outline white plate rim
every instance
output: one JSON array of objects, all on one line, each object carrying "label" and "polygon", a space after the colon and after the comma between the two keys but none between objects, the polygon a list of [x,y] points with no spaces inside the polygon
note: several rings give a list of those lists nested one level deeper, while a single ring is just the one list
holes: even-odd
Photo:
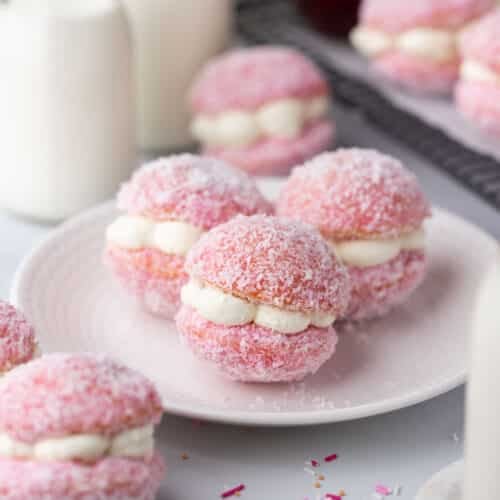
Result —
[{"label": "white plate rim", "polygon": [[[254,412],[250,415],[245,411],[237,411],[228,409],[220,410],[215,410],[204,408],[197,410],[188,404],[184,404],[163,399],[165,410],[169,413],[184,417],[228,424],[258,426],[297,426],[325,424],[366,418],[399,410],[424,402],[453,390],[466,382],[467,372],[465,366],[463,371],[445,381],[427,387],[405,395],[351,408],[333,409],[325,409],[320,412],[314,413],[310,411],[295,411],[291,413],[259,412]],[[52,245],[54,240],[60,239],[67,232],[97,217],[103,212],[110,211],[114,206],[114,201],[110,200],[94,207],[70,219],[54,229],[24,257],[14,276],[11,288],[10,299],[12,304],[22,309],[22,302],[21,292],[23,282],[37,266],[40,258],[47,248]],[[438,206],[433,206],[434,209],[457,218],[464,224],[481,232],[491,240],[492,244],[498,244],[495,238],[478,226]]]},{"label": "white plate rim", "polygon": [[[463,478],[464,466],[464,460],[459,460],[459,461],[452,463],[435,474],[421,487],[414,500],[458,500],[454,493],[452,498],[449,492],[459,484]],[[436,490],[447,492],[442,494],[440,493],[436,493]]]}]

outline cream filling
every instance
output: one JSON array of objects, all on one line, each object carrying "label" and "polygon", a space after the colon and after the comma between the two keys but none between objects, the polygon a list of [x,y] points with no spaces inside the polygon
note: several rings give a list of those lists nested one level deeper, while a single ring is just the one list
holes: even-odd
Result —
[{"label": "cream filling", "polygon": [[350,37],[351,42],[356,49],[361,53],[369,57],[375,57],[391,50],[395,50],[408,55],[422,58],[435,62],[445,62],[454,60],[458,57],[457,42],[457,33],[450,31],[427,28],[417,28],[406,31],[399,34],[391,34],[368,27],[358,26],[351,32]]},{"label": "cream filling", "polygon": [[107,229],[106,235],[107,241],[120,247],[129,249],[150,248],[155,248],[165,253],[170,254],[185,256],[202,234],[203,230],[188,223],[177,221],[170,221],[158,222],[139,216],[131,216],[125,215],[117,218]]},{"label": "cream filling", "polygon": [[479,62],[474,60],[467,59],[462,62],[460,70],[460,75],[463,80],[471,81],[475,81],[495,84],[500,85],[500,74],[491,69],[485,65]]},{"label": "cream filling", "polygon": [[370,267],[385,263],[391,260],[395,257],[403,250],[416,250],[425,248],[425,231],[420,229],[399,238],[384,240],[359,240],[340,242],[336,242],[330,241],[329,243],[334,253],[343,263],[358,267]]},{"label": "cream filling", "polygon": [[234,326],[247,324],[253,322],[257,325],[271,329],[284,334],[295,334],[304,331],[311,325],[322,328],[330,326],[335,320],[335,316],[323,313],[308,314],[283,310],[275,307],[262,304],[255,304],[226,293],[219,289],[211,286],[205,286],[196,280],[191,279],[182,289],[181,296],[182,303],[192,307],[204,318],[214,323],[226,326]]},{"label": "cream filling", "polygon": [[77,460],[85,462],[94,462],[105,456],[132,458],[140,458],[152,456],[154,449],[154,440],[153,435],[154,429],[151,424],[146,426],[125,431],[113,437],[108,437],[97,434],[80,434],[57,438],[42,440],[32,444],[23,443],[15,440],[6,434],[0,433],[0,457],[28,459],[38,461],[66,461]]},{"label": "cream filling", "polygon": [[297,137],[308,122],[318,119],[326,115],[329,109],[329,99],[326,95],[309,99],[302,99],[292,98],[278,100],[263,106],[253,112],[238,110],[227,111],[215,116],[203,115],[196,115],[191,125],[191,131],[194,137],[203,143],[212,146],[220,146],[239,147],[251,144],[263,136],[292,138]]}]

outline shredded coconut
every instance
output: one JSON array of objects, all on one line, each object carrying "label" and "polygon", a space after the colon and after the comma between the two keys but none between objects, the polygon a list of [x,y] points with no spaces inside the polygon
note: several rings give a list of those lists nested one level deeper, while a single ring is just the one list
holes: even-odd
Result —
[{"label": "shredded coconut", "polygon": [[338,316],[346,309],[350,294],[350,287],[345,268],[338,262],[319,233],[312,227],[296,221],[260,215],[249,217],[239,216],[207,233],[195,244],[186,260],[186,269],[190,275],[232,294],[243,298],[293,311],[331,313]]},{"label": "shredded coconut", "polygon": [[188,154],[183,154],[156,160],[140,168],[128,183],[124,184],[118,195],[118,208],[132,214],[148,216],[158,220],[174,219],[190,223],[204,230],[226,221],[238,214],[251,215],[257,213],[271,213],[271,206],[258,190],[254,181],[244,172],[234,169],[221,160]]},{"label": "shredded coconut", "polygon": [[0,301],[0,372],[4,372],[21,363],[27,362],[34,356],[36,345],[35,334],[34,330],[22,313],[18,311],[12,306],[4,302]]},{"label": "shredded coconut", "polygon": [[415,176],[397,160],[374,150],[352,148],[354,149],[342,149],[320,155],[300,167],[295,168],[283,190],[277,204],[278,215],[293,217],[309,223],[321,230],[324,235],[336,241],[356,239],[387,238],[395,237],[419,228],[426,217],[430,215],[429,206]]},{"label": "shredded coconut", "polygon": [[33,443],[42,439],[62,437],[71,434],[97,434],[112,436],[130,429],[152,423],[158,423],[161,417],[162,410],[160,398],[152,383],[140,374],[110,359],[100,355],[84,354],[51,354],[19,367],[5,375],[0,386],[0,429],[14,439],[27,443]]},{"label": "shredded coconut", "polygon": [[326,82],[319,69],[301,53],[290,48],[266,46],[262,47],[233,50],[209,62],[202,70],[191,89],[190,98],[192,108],[198,112],[213,114],[229,109],[254,109],[266,102],[283,98],[301,98],[328,93],[328,88]]},{"label": "shredded coconut", "polygon": [[361,23],[376,27],[388,32],[399,32],[418,27],[449,29],[459,28],[489,10],[494,4],[493,0],[421,0],[410,2],[406,2],[399,0],[365,0],[362,4],[360,15]]}]

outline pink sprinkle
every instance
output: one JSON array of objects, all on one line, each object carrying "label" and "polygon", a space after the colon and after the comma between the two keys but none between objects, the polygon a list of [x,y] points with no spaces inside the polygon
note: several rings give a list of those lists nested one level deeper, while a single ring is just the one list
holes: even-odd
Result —
[{"label": "pink sprinkle", "polygon": [[324,459],[325,462],[330,462],[335,460],[339,457],[338,456],[337,454],[333,454],[326,456]]},{"label": "pink sprinkle", "polygon": [[311,461],[311,465],[314,467],[318,467],[320,465],[318,461],[313,459]]},{"label": "pink sprinkle", "polygon": [[376,492],[385,496],[387,496],[391,494],[392,492],[391,488],[388,487],[380,484],[376,486],[375,490]]},{"label": "pink sprinkle", "polygon": [[233,496],[237,493],[243,491],[245,488],[246,487],[242,484],[229,490],[221,494],[221,498],[227,498]]},{"label": "pink sprinkle", "polygon": [[325,496],[326,499],[333,500],[343,500],[342,497],[334,494],[327,493]]}]

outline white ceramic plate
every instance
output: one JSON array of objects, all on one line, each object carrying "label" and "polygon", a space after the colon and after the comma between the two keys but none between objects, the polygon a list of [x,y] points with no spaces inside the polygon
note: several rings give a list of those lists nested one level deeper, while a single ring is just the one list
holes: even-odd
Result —
[{"label": "white ceramic plate", "polygon": [[453,464],[447,467],[432,477],[421,489],[414,500],[462,500],[462,484],[464,465],[462,461]]},{"label": "white ceramic plate", "polygon": [[[174,324],[150,316],[144,312],[116,286],[101,263],[104,229],[116,214],[111,203],[96,208],[64,224],[27,258],[17,274],[11,298],[27,315],[36,327],[44,351],[98,351],[111,354],[143,372],[157,383],[168,412],[196,418],[250,425],[292,425],[324,423],[365,417],[405,407],[428,399],[452,389],[464,381],[467,333],[469,329],[469,317],[479,283],[495,259],[496,242],[482,231],[459,218],[437,209],[428,225],[430,271],[427,280],[407,305],[382,320],[373,321],[342,334],[338,352],[316,375],[294,384],[248,385],[227,381],[210,367],[196,360],[180,345]],[[276,190],[277,184],[266,182],[262,187],[271,197]]]}]

